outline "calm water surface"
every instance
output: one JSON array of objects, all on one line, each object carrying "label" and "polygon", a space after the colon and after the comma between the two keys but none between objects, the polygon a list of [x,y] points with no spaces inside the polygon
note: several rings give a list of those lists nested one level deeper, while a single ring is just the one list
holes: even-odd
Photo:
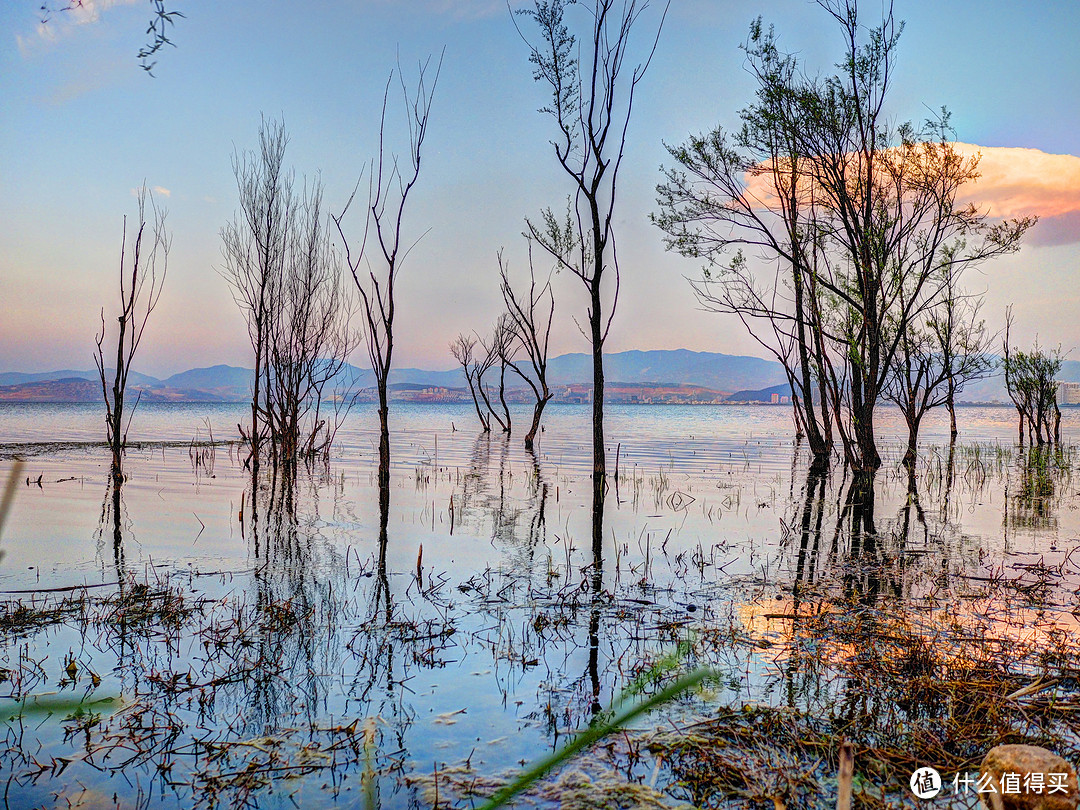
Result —
[{"label": "calm water surface", "polygon": [[[587,406],[551,406],[535,455],[498,435],[478,435],[468,406],[396,406],[392,411],[393,478],[384,567],[379,565],[375,410],[359,407],[343,423],[330,465],[302,473],[287,504],[271,502],[265,480],[255,492],[235,439],[246,409],[233,405],[142,405],[134,417],[119,512],[114,512],[100,413],[93,405],[0,405],[0,476],[22,457],[22,479],[3,534],[0,587],[7,602],[55,608],[85,585],[90,598],[115,598],[111,607],[74,609],[36,630],[4,627],[0,640],[0,713],[20,699],[52,695],[99,701],[92,721],[62,709],[8,721],[6,802],[14,808],[121,797],[123,806],[316,806],[363,807],[362,769],[374,767],[382,807],[431,806],[429,774],[467,765],[482,774],[500,775],[558,744],[676,641],[720,631],[774,636],[800,585],[842,580],[871,602],[882,594],[911,601],[970,589],[969,579],[1023,560],[1058,560],[1080,537],[1077,486],[1067,459],[1035,500],[1014,462],[1012,409],[961,408],[961,449],[948,472],[947,415],[928,417],[914,494],[899,469],[903,424],[886,412],[880,418],[885,464],[877,479],[872,556],[892,573],[851,566],[868,552],[863,539],[845,535],[844,475],[836,470],[819,491],[793,438],[787,407],[613,407],[608,411],[609,470],[618,458],[619,478],[607,500],[600,548],[591,541],[590,416]],[[777,657],[759,649],[717,646],[704,658],[724,676],[704,699],[687,700],[641,727],[704,716],[717,707],[794,700],[777,679]],[[141,588],[182,595],[187,613],[141,615],[127,602]],[[1080,411],[1069,410],[1062,421],[1066,443],[1080,436]],[[827,704],[828,686],[796,701],[807,711]],[[1052,619],[1074,630],[1070,612],[1049,607]],[[267,782],[241,776],[246,770],[275,774]],[[813,505],[813,533],[802,521]]]}]

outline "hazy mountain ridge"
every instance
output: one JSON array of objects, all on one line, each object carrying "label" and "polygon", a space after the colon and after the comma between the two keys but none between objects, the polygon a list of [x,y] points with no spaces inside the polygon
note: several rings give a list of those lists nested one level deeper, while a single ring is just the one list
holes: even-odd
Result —
[{"label": "hazy mountain ridge", "polygon": [[[756,357],[683,350],[635,350],[605,355],[605,379],[623,384],[650,384],[697,387],[717,392],[738,392],[732,398],[758,399],[751,394],[760,393],[762,399],[786,386],[786,377],[779,363]],[[253,370],[221,364],[209,367],[189,369],[162,379],[132,371],[128,389],[142,393],[143,401],[242,402],[250,397]],[[99,401],[101,394],[97,371],[62,370],[51,372],[0,372],[0,400],[31,402],[82,402]],[[436,370],[407,368],[391,370],[390,383],[397,390],[424,388],[466,389],[466,382],[460,369]],[[592,384],[592,357],[580,352],[553,357],[549,363],[549,382],[558,394],[559,387]],[[997,375],[969,384],[960,396],[961,401],[1008,401],[1002,375]],[[357,389],[373,388],[375,381],[372,370],[349,365],[342,373],[342,381],[351,380]],[[1080,361],[1065,360],[1058,379],[1080,382]],[[509,376],[511,386],[521,384],[514,374]]]}]

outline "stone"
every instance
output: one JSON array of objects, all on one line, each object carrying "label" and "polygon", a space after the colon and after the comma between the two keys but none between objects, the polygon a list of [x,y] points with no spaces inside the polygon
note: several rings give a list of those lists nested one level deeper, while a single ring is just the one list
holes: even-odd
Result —
[{"label": "stone", "polygon": [[980,767],[980,786],[991,788],[996,792],[984,790],[979,793],[981,805],[989,810],[1076,810],[1079,795],[1076,769],[1063,758],[1042,747],[1029,745],[1010,744],[997,746],[987,753]]}]

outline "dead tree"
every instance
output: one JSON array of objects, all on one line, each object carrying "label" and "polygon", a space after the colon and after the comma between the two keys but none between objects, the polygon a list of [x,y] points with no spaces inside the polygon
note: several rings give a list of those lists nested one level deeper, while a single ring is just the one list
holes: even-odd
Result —
[{"label": "dead tree", "polygon": [[[342,228],[342,222],[354,201],[359,182],[342,211],[334,220],[345,247],[345,259],[361,297],[369,358],[376,380],[380,429],[378,479],[384,514],[389,505],[390,453],[388,414],[388,380],[392,365],[394,344],[395,286],[401,266],[414,242],[406,243],[403,236],[404,216],[410,195],[419,179],[423,149],[427,134],[432,102],[442,64],[441,59],[430,77],[430,59],[420,66],[415,90],[410,92],[398,70],[400,88],[407,112],[408,162],[400,161],[398,154],[388,154],[385,143],[389,94],[394,77],[392,72],[385,89],[380,123],[378,156],[372,162],[364,230],[360,241],[351,245]],[[368,249],[368,238],[373,234],[375,243],[374,263]]]},{"label": "dead tree", "polygon": [[[171,239],[165,230],[166,211],[158,209],[144,186],[138,198],[138,227],[129,251],[125,216],[123,229],[120,263],[120,308],[115,355],[116,359],[111,384],[108,379],[105,352],[106,329],[104,307],[101,311],[101,331],[96,338],[95,360],[106,411],[107,440],[111,451],[113,480],[117,485],[123,481],[122,464],[130,420],[139,402],[139,396],[128,410],[125,401],[131,366],[142,339],[150,316],[159,301],[167,271]],[[146,219],[146,204],[149,200],[153,221],[148,225]]]},{"label": "dead tree", "polygon": [[234,153],[233,168],[239,196],[240,212],[221,232],[225,265],[221,273],[232,289],[234,299],[246,319],[249,338],[253,349],[255,370],[251,406],[251,423],[247,431],[253,470],[258,471],[261,445],[267,425],[269,386],[272,297],[279,280],[283,277],[289,242],[289,232],[294,203],[293,175],[284,168],[284,157],[288,140],[283,122],[263,119],[260,127],[258,152]]},{"label": "dead tree", "polygon": [[[331,249],[329,224],[322,211],[322,187],[317,181],[294,201],[288,232],[288,244],[282,275],[274,281],[270,295],[267,418],[273,440],[274,458],[292,466],[301,458],[311,459],[329,451],[333,428],[323,416],[322,405],[328,386],[344,374],[359,338],[351,323],[355,301],[344,281],[340,257]],[[343,417],[341,408],[334,412],[335,423]],[[346,407],[351,399],[346,393]]]},{"label": "dead tree", "polygon": [[987,332],[984,321],[979,317],[984,299],[982,295],[971,295],[958,289],[955,278],[951,273],[944,289],[944,297],[931,313],[928,325],[934,336],[934,342],[941,355],[942,365],[946,378],[945,405],[950,415],[950,441],[955,442],[958,432],[955,405],[957,395],[962,392],[967,383],[987,376],[993,371],[994,361],[990,353],[990,346],[994,337]]},{"label": "dead tree", "polygon": [[[588,330],[593,362],[593,458],[594,504],[602,504],[606,474],[603,419],[604,381],[603,348],[618,301],[620,277],[613,222],[619,171],[624,157],[635,92],[648,69],[662,28],[666,7],[644,59],[630,69],[626,61],[631,49],[631,34],[649,3],[626,0],[618,9],[615,0],[593,0],[580,15],[586,29],[580,45],[564,19],[567,8],[575,4],[574,0],[536,0],[534,8],[517,12],[531,19],[540,31],[535,44],[522,35],[529,47],[534,79],[550,93],[548,104],[539,111],[553,119],[556,131],[551,143],[559,167],[571,182],[573,190],[565,223],[548,208],[539,224],[527,221],[529,233],[555,260],[583,283],[588,295]],[[584,53],[584,64],[579,64],[579,53]]]},{"label": "dead tree", "polygon": [[[512,430],[511,416],[505,397],[506,370],[511,365],[514,339],[514,331],[513,320],[505,313],[496,320],[489,338],[477,338],[484,351],[484,356],[478,367],[476,378],[477,388],[491,417],[498,423],[503,433],[509,435]],[[499,370],[498,391],[499,411],[492,403],[488,388],[484,385],[483,376],[488,370],[494,369],[497,365]]]},{"label": "dead tree", "polygon": [[477,382],[479,363],[475,351],[477,341],[475,337],[460,333],[450,344],[450,351],[462,368],[483,433],[490,432],[490,418],[486,408],[481,408],[480,397],[477,388]]},{"label": "dead tree", "polygon": [[246,319],[255,360],[250,434],[251,456],[256,472],[266,442],[275,470],[282,463],[292,468],[299,459],[328,453],[332,435],[351,402],[351,392],[338,392],[346,406],[334,409],[333,423],[323,417],[322,404],[329,385],[340,381],[359,339],[352,325],[356,301],[345,282],[341,260],[330,244],[330,226],[323,210],[321,183],[313,181],[296,190],[292,171],[285,169],[284,156],[288,140],[283,123],[262,120],[259,152],[235,156],[233,161],[240,199],[240,214],[222,230],[224,263],[222,274],[232,287],[234,298]]},{"label": "dead tree", "polygon": [[543,411],[553,395],[547,381],[548,347],[554,309],[554,300],[549,280],[538,287],[532,256],[532,240],[529,238],[529,284],[527,292],[516,292],[510,281],[508,264],[504,259],[501,250],[498,255],[502,296],[513,326],[513,336],[517,347],[525,356],[529,364],[531,373],[522,370],[518,362],[510,360],[509,365],[531,388],[535,400],[531,424],[524,440],[526,449],[533,450],[536,435],[540,428]]}]

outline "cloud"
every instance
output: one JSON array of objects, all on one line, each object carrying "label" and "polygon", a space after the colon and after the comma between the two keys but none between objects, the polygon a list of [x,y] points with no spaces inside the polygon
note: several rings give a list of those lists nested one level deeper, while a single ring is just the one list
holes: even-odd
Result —
[{"label": "cloud", "polygon": [[[1080,157],[1066,154],[1050,154],[1034,148],[1004,147],[987,147],[957,142],[953,146],[964,157],[978,157],[978,179],[961,187],[957,202],[972,203],[991,217],[1005,219],[1035,216],[1041,221],[1029,232],[1028,241],[1033,244],[1068,244],[1080,241]],[[775,194],[767,173],[748,178],[746,194],[757,202],[768,205],[776,204]]]},{"label": "cloud", "polygon": [[129,189],[131,196],[138,198],[145,191],[149,191],[156,195],[163,196],[167,198],[171,196],[171,190],[165,187],[159,186],[142,186]]},{"label": "cloud", "polygon": [[102,12],[114,7],[141,4],[144,0],[83,0],[79,4],[47,12],[34,28],[34,33],[30,35],[16,33],[15,38],[20,55],[25,59],[29,59],[37,53],[45,50],[78,31],[80,27],[100,21]]},{"label": "cloud", "polygon": [[1080,229],[1075,228],[1080,221],[1080,156],[1049,154],[1037,149],[1009,147],[984,147],[957,142],[957,149],[966,155],[980,155],[978,180],[964,189],[963,200],[986,208],[991,216],[1006,218],[1038,215],[1040,222],[1031,232],[1031,242],[1038,244],[1062,244],[1080,241]]}]

